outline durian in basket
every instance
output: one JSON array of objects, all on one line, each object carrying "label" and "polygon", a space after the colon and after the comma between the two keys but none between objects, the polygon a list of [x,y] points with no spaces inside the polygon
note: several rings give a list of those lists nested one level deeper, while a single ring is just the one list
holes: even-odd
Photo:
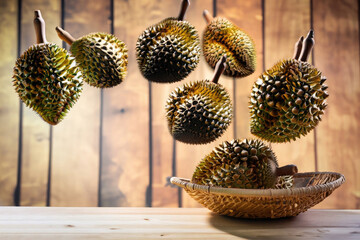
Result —
[{"label": "durian in basket", "polygon": [[175,177],[171,178],[171,182],[176,185],[183,188],[194,199],[215,213],[222,215],[245,218],[277,218],[295,216],[307,210],[323,200],[345,181],[344,176],[338,173],[326,172],[297,173],[297,168],[293,165],[287,165],[279,168],[277,162],[274,152],[264,143],[260,140],[254,140],[248,139],[240,140],[236,139],[229,142],[226,141],[218,146],[197,165],[191,180]]}]

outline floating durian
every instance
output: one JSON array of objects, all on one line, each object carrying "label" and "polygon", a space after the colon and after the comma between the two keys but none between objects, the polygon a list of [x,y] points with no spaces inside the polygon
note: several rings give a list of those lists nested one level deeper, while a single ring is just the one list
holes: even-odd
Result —
[{"label": "floating durian", "polygon": [[[197,184],[230,188],[260,189],[273,188],[280,188],[277,184],[279,176],[287,176],[297,174],[297,167],[294,165],[287,165],[279,168],[276,157],[273,151],[260,140],[247,140],[249,139],[239,140],[237,139],[230,142],[226,141],[221,144],[217,147],[200,162],[196,168],[192,177],[192,182]],[[289,185],[279,186],[288,189]]]},{"label": "floating durian", "polygon": [[83,72],[84,80],[91,86],[102,88],[108,88],[113,87],[123,82],[126,76],[127,70],[128,57],[127,48],[124,42],[121,41],[112,34],[102,33],[92,33],[75,40],[70,34],[59,27],[55,27],[60,38],[71,45],[70,51],[74,56],[79,68]]},{"label": "floating durian", "polygon": [[72,106],[78,99],[82,90],[82,81],[79,77],[78,70],[73,59],[65,49],[61,48],[55,44],[47,42],[45,34],[45,23],[38,9],[35,13],[34,23],[37,39],[37,43],[25,51],[17,60],[14,68],[13,83],[14,87],[20,98],[26,105],[36,111],[48,124],[55,125],[61,121]]},{"label": "floating durian", "polygon": [[200,42],[198,34],[195,28],[189,22],[184,20],[186,10],[189,4],[189,0],[182,0],[182,7],[178,18],[168,18],[154,25],[147,28],[139,37],[136,44],[136,55],[139,68],[143,76],[150,81],[161,83],[170,83],[182,80],[195,69],[199,61],[200,55]]},{"label": "floating durian", "polygon": [[251,133],[265,140],[272,142],[287,142],[305,135],[317,126],[322,116],[327,105],[325,99],[329,96],[326,91],[327,87],[324,83],[326,79],[318,69],[306,62],[309,54],[314,44],[313,31],[311,30],[308,35],[303,44],[303,37],[300,38],[296,45],[295,53],[293,58],[281,61],[271,68],[263,73],[257,80],[253,86],[250,100],[251,126]]},{"label": "floating durian", "polygon": [[166,108],[169,131],[176,140],[186,143],[193,144],[203,144],[211,142],[223,134],[231,122],[233,112],[230,98],[228,93],[224,87],[218,83],[219,78],[223,71],[226,65],[226,57],[224,56],[218,63],[212,80],[211,82],[207,80],[203,81],[198,81],[178,87],[171,93],[167,102]]},{"label": "floating durian", "polygon": [[228,64],[225,70],[224,75],[235,77],[244,77],[254,73],[256,66],[256,53],[254,43],[250,36],[240,29],[226,18],[220,17],[213,18],[206,9],[204,12],[204,16],[208,24],[203,35],[203,53],[206,60],[211,67],[214,68],[216,64],[223,55],[226,55]]}]

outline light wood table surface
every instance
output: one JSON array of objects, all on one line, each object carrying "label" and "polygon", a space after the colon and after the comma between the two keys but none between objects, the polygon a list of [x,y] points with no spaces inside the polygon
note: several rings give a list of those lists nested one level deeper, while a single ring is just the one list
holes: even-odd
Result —
[{"label": "light wood table surface", "polygon": [[360,239],[360,210],[310,210],[295,217],[283,219],[259,220],[239,219],[215,215],[205,208],[101,208],[17,207],[0,207],[0,239],[30,239],[34,240],[49,239],[53,240],[62,239],[222,239],[341,239]]}]

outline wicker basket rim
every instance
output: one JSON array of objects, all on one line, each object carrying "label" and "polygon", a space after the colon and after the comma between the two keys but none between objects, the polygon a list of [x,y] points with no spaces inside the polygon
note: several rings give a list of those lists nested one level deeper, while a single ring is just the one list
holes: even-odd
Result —
[{"label": "wicker basket rim", "polygon": [[334,172],[309,172],[305,173],[298,173],[294,175],[295,178],[308,177],[312,177],[315,175],[324,174],[328,174],[337,176],[337,180],[323,184],[313,186],[292,188],[293,189],[251,189],[229,188],[215,187],[191,183],[189,179],[176,177],[171,177],[170,182],[176,185],[185,189],[192,190],[196,190],[202,192],[211,193],[221,195],[240,196],[245,197],[249,196],[254,197],[264,197],[285,196],[289,196],[310,195],[321,192],[324,192],[335,189],[345,182],[345,178],[342,174]]}]

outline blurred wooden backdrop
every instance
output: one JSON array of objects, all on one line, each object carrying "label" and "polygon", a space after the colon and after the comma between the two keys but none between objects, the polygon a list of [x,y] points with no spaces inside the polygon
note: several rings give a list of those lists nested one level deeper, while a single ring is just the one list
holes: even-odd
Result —
[{"label": "blurred wooden backdrop", "polygon": [[[355,0],[192,0],[186,17],[198,30],[201,36],[205,25],[202,15],[202,10],[207,9],[215,15],[227,17],[251,35],[256,43],[258,64],[256,73],[244,79],[234,80],[223,76],[220,81],[229,90],[234,104],[235,116],[232,124],[222,138],[211,144],[198,146],[188,145],[173,141],[166,126],[164,106],[168,95],[175,87],[186,82],[212,77],[212,71],[202,58],[198,67],[185,81],[173,84],[150,84],[141,76],[136,63],[134,48],[138,36],[148,26],[170,16],[177,16],[180,0],[53,0],[0,0],[0,205],[43,206],[124,206],[191,207],[199,205],[180,190],[169,185],[168,178],[173,175],[190,178],[195,166],[205,154],[225,139],[252,137],[249,131],[248,97],[253,83],[261,72],[281,59],[291,57],[294,43],[312,27],[315,31],[316,44],[311,60],[328,78],[329,91],[328,108],[322,121],[314,131],[296,142],[284,144],[271,144],[281,164],[296,163],[301,171],[336,171],[344,174],[348,181],[317,208],[360,208],[360,124],[359,35],[359,2]],[[49,41],[65,46],[58,38],[54,29],[57,24],[72,33],[74,37],[80,37],[88,33],[98,31],[113,33],[127,44],[129,49],[128,75],[125,82],[112,89],[99,90],[85,85],[83,94],[64,120],[57,126],[51,127],[32,111],[20,103],[11,82],[12,70],[17,56],[34,43],[33,11],[40,8],[46,23],[47,37]]]}]

